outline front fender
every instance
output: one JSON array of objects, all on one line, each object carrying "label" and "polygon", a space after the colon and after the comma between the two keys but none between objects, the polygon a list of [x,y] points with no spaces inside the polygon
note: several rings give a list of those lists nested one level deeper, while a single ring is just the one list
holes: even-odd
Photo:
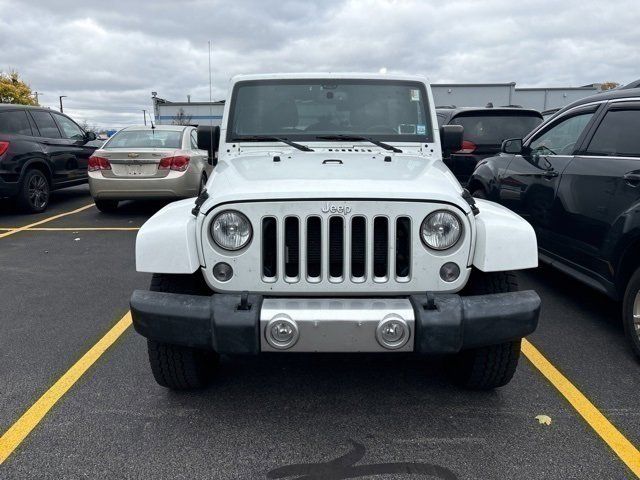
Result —
[{"label": "front fender", "polygon": [[518,215],[504,207],[496,203],[480,199],[475,199],[480,212],[476,217],[476,242],[473,263],[475,267],[484,272],[504,271],[534,268],[538,266],[538,252],[536,235],[531,225]]},{"label": "front fender", "polygon": [[137,235],[136,242],[136,268],[139,272],[185,274],[194,273],[200,266],[197,252],[196,237],[196,219],[191,212],[194,206],[194,199],[185,199],[167,205],[150,218],[141,228]]}]

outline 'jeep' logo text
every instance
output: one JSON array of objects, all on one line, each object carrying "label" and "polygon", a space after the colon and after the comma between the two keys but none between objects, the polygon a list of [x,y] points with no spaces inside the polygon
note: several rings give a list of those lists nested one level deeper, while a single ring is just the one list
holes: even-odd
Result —
[{"label": "'jeep' logo text", "polygon": [[329,213],[348,214],[352,211],[351,207],[347,205],[337,205],[326,202],[323,206],[322,208],[322,212],[325,213]]}]

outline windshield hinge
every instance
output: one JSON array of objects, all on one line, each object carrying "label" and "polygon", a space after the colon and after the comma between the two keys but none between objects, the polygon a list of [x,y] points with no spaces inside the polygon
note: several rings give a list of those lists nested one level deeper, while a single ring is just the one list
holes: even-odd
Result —
[{"label": "windshield hinge", "polygon": [[479,209],[476,204],[475,200],[467,189],[463,189],[462,197],[470,206],[474,216],[478,215],[480,213]]},{"label": "windshield hinge", "polygon": [[195,201],[195,205],[191,212],[193,215],[197,217],[201,207],[204,202],[209,198],[209,194],[208,194],[206,189],[204,189],[196,199]]}]

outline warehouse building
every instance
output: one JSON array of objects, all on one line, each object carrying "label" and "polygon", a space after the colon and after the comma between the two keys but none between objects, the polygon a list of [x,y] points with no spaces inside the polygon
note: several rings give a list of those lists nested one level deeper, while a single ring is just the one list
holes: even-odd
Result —
[{"label": "warehouse building", "polygon": [[[581,87],[545,87],[523,88],[516,87],[515,81],[508,83],[460,84],[432,84],[432,88],[436,106],[477,107],[483,107],[490,104],[496,107],[500,106],[515,105],[542,111],[563,107],[572,102],[599,92],[599,83]],[[155,123],[163,124],[220,125],[224,109],[224,101],[206,102],[191,102],[188,95],[187,102],[174,102],[158,97],[156,92],[152,92],[152,97]]]}]

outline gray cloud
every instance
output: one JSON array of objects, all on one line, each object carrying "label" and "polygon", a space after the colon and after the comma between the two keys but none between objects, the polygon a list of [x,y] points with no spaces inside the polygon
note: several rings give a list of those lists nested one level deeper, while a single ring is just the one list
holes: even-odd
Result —
[{"label": "gray cloud", "polygon": [[640,77],[639,31],[623,26],[640,24],[640,11],[635,0],[602,3],[594,0],[540,1],[457,0],[441,1],[368,0],[307,2],[266,0],[208,1],[170,1],[140,2],[119,0],[93,3],[60,0],[22,1],[0,0],[0,70],[17,69],[36,91],[43,92],[41,103],[56,107],[58,95],[67,95],[65,110],[77,118],[108,127],[141,122],[141,108],[150,109],[150,91],[157,91],[163,98],[208,100],[207,41],[211,39],[215,99],[225,97],[229,77],[239,73],[290,71],[377,71],[384,66],[390,72],[425,74],[432,82],[517,82],[519,86],[578,85],[607,80],[626,82]]}]

